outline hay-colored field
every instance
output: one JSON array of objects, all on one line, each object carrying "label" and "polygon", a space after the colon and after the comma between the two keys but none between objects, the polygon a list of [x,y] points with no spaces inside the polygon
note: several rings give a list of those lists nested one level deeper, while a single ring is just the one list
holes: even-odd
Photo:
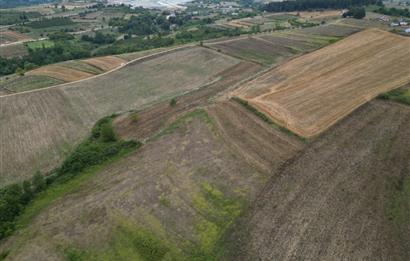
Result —
[{"label": "hay-colored field", "polygon": [[0,57],[7,58],[17,57],[21,57],[28,54],[28,51],[26,46],[22,43],[17,43],[9,45],[1,46],[0,47]]},{"label": "hay-colored field", "polygon": [[56,87],[0,97],[2,112],[0,119],[1,146],[0,182],[1,186],[30,177],[38,169],[46,172],[57,165],[70,147],[80,141],[96,121],[102,117],[120,111],[141,108],[148,105],[198,88],[210,82],[219,80],[219,74],[236,65],[241,61],[205,48],[196,48],[186,48],[173,51],[134,63],[114,72],[91,79]]},{"label": "hay-colored field", "polygon": [[322,132],[358,107],[381,93],[401,86],[410,81],[410,47],[410,39],[376,29],[371,29],[353,35],[334,44],[293,60],[269,72],[238,89],[234,94],[244,99],[261,111],[265,113],[278,123],[298,134],[305,137],[312,137]]},{"label": "hay-colored field", "polygon": [[58,79],[67,82],[77,81],[83,79],[89,78],[89,77],[93,76],[93,74],[61,66],[57,65],[47,65],[49,66],[44,66],[30,71],[25,74],[30,75],[37,75],[46,76]]},{"label": "hay-colored field", "polygon": [[105,57],[100,57],[88,59],[81,61],[83,62],[96,67],[99,68],[104,71],[108,71],[118,67],[126,63],[126,60],[120,58],[115,56],[103,56]]}]

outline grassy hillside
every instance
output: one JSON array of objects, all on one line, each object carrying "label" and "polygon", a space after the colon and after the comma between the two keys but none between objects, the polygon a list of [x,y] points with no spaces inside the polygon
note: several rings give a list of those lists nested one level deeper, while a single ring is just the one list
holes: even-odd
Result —
[{"label": "grassy hillside", "polygon": [[[87,171],[77,175],[67,183],[53,186],[31,204],[20,219],[19,224],[25,228],[1,246],[0,251],[7,251],[10,259],[32,258],[51,259],[59,257],[74,260],[214,260],[224,252],[223,235],[248,203],[263,185],[270,171],[278,167],[304,145],[293,138],[263,125],[261,120],[235,104],[211,108],[209,113],[200,109],[185,114],[159,133],[141,149],[120,160],[91,172]],[[256,147],[264,147],[266,152],[281,148],[279,153],[272,156],[255,153],[239,152],[232,149],[238,146],[245,148],[245,144],[252,144]],[[249,135],[237,140],[236,131],[232,125],[239,121]],[[253,139],[257,136],[270,138],[268,139]],[[224,120],[228,113],[231,122]],[[255,162],[262,168],[253,168]]]}]

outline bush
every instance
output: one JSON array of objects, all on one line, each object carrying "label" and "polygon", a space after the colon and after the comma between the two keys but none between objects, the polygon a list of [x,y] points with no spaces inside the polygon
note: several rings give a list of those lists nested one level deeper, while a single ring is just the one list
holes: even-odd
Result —
[{"label": "bush", "polygon": [[171,98],[170,105],[171,107],[175,107],[177,103],[176,99],[174,97],[172,100]]},{"label": "bush", "polygon": [[101,138],[103,142],[113,142],[117,140],[116,137],[113,127],[111,123],[106,123],[101,126]]},{"label": "bush", "polygon": [[43,191],[46,187],[46,183],[43,175],[42,175],[38,170],[34,176],[33,175],[32,182],[32,187],[34,192],[37,193]]},{"label": "bush", "polygon": [[137,112],[133,112],[135,113],[132,113],[130,117],[133,123],[134,122],[135,123],[139,121],[139,116]]}]

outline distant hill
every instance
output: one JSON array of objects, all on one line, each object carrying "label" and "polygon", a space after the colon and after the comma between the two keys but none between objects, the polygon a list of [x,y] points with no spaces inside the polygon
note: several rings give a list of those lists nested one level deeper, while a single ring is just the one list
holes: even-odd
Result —
[{"label": "distant hill", "polygon": [[53,2],[53,0],[0,0],[0,8],[11,8],[19,6],[30,5],[36,4],[47,3]]}]

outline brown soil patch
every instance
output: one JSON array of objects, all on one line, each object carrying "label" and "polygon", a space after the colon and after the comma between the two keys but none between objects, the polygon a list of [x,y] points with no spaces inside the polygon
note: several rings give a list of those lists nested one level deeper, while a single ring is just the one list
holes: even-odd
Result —
[{"label": "brown soil patch", "polygon": [[101,57],[88,59],[81,61],[83,62],[96,67],[104,71],[108,71],[116,68],[122,65],[128,61],[115,56],[104,56],[106,57]]},{"label": "brown soil patch", "polygon": [[410,108],[402,105],[378,101],[374,101],[362,107],[338,124],[304,151],[298,158],[288,163],[279,174],[273,177],[251,207],[247,215],[242,218],[228,241],[233,243],[231,260],[408,260],[410,251],[410,230],[409,223],[399,224],[391,214],[392,205],[397,208],[392,211],[399,211],[393,201],[396,193],[401,193],[400,180],[409,176],[410,134]]},{"label": "brown soil patch", "polygon": [[8,30],[4,31],[0,31],[0,38],[4,40],[0,43],[4,44],[16,42],[21,41],[26,41],[33,40],[32,38],[26,35],[13,31]]},{"label": "brown soil patch", "polygon": [[58,79],[67,82],[71,82],[80,80],[88,78],[92,76],[93,76],[93,74],[82,71],[76,70],[61,66],[55,65],[51,65],[47,66],[44,66],[34,70],[27,72],[27,75],[43,75]]},{"label": "brown soil patch", "polygon": [[372,99],[380,93],[399,87],[410,81],[409,52],[410,39],[376,29],[372,29],[357,33],[330,46],[295,59],[271,71],[238,89],[233,94],[247,100],[254,106],[268,115],[277,122],[301,136],[312,137],[322,132],[361,105]]}]

